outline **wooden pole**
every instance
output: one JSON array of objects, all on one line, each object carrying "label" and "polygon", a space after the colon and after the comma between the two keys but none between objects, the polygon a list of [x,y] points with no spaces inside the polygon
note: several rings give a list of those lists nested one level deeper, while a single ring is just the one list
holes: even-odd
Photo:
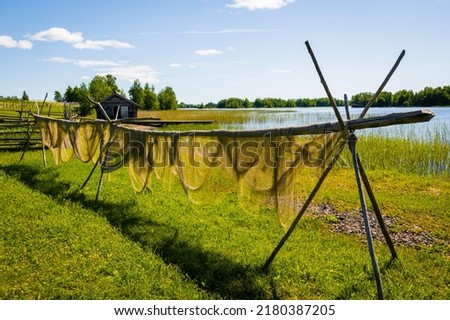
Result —
[{"label": "wooden pole", "polygon": [[105,118],[108,122],[111,122],[111,120],[107,113],[106,112],[103,107],[100,103],[101,102],[97,102],[93,100],[93,99],[88,96],[88,98],[92,103],[97,105],[100,109]]},{"label": "wooden pole", "polygon": [[381,211],[379,207],[372,189],[368,178],[362,165],[359,155],[357,155],[357,159],[358,167],[361,177],[370,200],[377,219],[381,229],[386,242],[390,250],[393,259],[397,259],[398,257],[394,246],[389,234],[386,226],[382,217]]},{"label": "wooden pole", "polygon": [[356,135],[352,134],[349,136],[349,140],[348,144],[351,151],[352,155],[353,164],[355,172],[355,176],[361,205],[361,209],[363,217],[366,235],[372,265],[377,287],[378,299],[383,301],[384,296],[378,264],[376,258],[371,231],[364,194],[363,190],[360,176],[360,172],[357,160],[358,156],[356,152],[356,140],[357,142]]},{"label": "wooden pole", "polygon": [[[34,124],[32,129],[30,133],[30,119],[29,115],[33,115],[32,114],[30,111],[29,114],[27,118],[27,140],[20,158],[19,162],[21,162],[23,159],[25,154],[29,147],[31,136],[34,131],[36,126],[36,122],[34,120]],[[42,104],[42,109],[44,105],[48,95],[48,93],[46,93],[45,97]],[[20,119],[22,116],[22,112],[20,115]],[[45,165],[46,165],[46,160],[44,161]]]},{"label": "wooden pole", "polygon": [[332,96],[324,77],[320,69],[320,67],[317,61],[310,45],[308,41],[306,41],[305,44],[312,59],[322,84],[325,90],[332,107],[334,111],[340,127],[340,129],[344,129],[345,125],[337,107],[336,103],[333,97]]},{"label": "wooden pole", "polygon": [[324,171],[318,181],[300,210],[287,231],[264,264],[263,271],[267,269],[290,236],[295,229],[298,223],[307,209],[329,173],[337,161],[341,153],[344,148],[337,151],[330,164]]},{"label": "wooden pole", "polygon": [[[381,229],[386,242],[390,250],[393,260],[398,258],[395,248],[388,232],[386,226],[382,217],[381,211],[379,207],[372,189],[368,178],[366,174],[360,159],[359,155],[357,155],[357,161],[359,172],[370,200],[377,219]],[[347,96],[345,93],[344,97],[347,119],[350,120],[349,106]]]},{"label": "wooden pole", "polygon": [[394,65],[379,88],[377,91],[371,98],[360,115],[359,118],[364,118],[364,117],[369,109],[373,104],[380,94],[391,77],[397,68],[403,58],[405,54],[405,50],[402,50],[401,54],[399,56],[396,61]]},{"label": "wooden pole", "polygon": [[103,177],[104,173],[103,170],[101,170],[100,175],[100,177],[97,189],[95,200],[95,202],[98,202],[99,195],[103,181]]},{"label": "wooden pole", "polygon": [[[110,140],[106,143],[106,147],[105,154],[102,159],[101,162],[100,172],[100,176],[96,194],[95,201],[96,202],[98,201],[99,195],[103,181],[104,171],[104,169],[103,169],[106,164],[106,160],[108,157],[109,149],[112,139],[111,137]],[[102,145],[101,143],[101,147],[102,149]],[[90,171],[93,172],[93,171],[94,170]]]},{"label": "wooden pole", "polygon": [[45,148],[45,146],[42,142],[42,147],[43,163],[44,167],[46,167],[47,166],[47,162]]},{"label": "wooden pole", "polygon": [[85,187],[92,176],[92,175],[94,172],[97,166],[100,161],[100,156],[95,163],[93,168],[91,170],[87,178],[83,184],[79,189],[80,192],[84,187]]},{"label": "wooden pole", "polygon": [[37,101],[35,101],[35,105],[37,110],[37,114],[40,114],[40,111]]},{"label": "wooden pole", "polygon": [[27,138],[26,142],[23,148],[23,151],[19,160],[20,163],[23,159],[26,152],[29,148],[30,141],[32,132],[35,130],[36,125],[35,121],[30,134],[30,122],[28,117],[27,122],[27,133],[26,131]]},{"label": "wooden pole", "polygon": [[346,114],[347,120],[351,120],[351,118],[349,108],[349,104],[347,94],[344,94],[344,101]]},{"label": "wooden pole", "polygon": [[[107,157],[108,150],[107,148],[106,153],[101,162],[102,162],[100,170],[101,170],[100,175],[95,201],[96,202],[98,201],[99,195],[103,181],[104,172],[103,169],[104,163]],[[110,123],[112,122],[108,115],[101,104],[100,103],[93,100],[88,96],[88,98],[90,101],[98,106],[108,122]],[[91,175],[97,164],[96,164],[90,174],[88,178],[85,182],[84,186],[90,178]],[[109,147],[109,142],[108,144],[108,149]],[[102,147],[103,146],[99,147],[102,148]]]}]

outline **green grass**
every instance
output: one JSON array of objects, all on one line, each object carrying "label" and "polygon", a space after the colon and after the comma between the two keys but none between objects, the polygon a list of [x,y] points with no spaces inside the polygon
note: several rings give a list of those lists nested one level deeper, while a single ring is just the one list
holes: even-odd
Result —
[{"label": "green grass", "polygon": [[12,100],[0,100],[0,109],[1,113],[9,113],[12,115],[18,115],[17,111],[29,111],[37,113],[38,109],[36,106],[38,106],[41,113],[46,115],[49,112],[62,114],[64,110],[64,104],[59,102],[50,101],[46,101],[44,105],[42,101],[34,101]]},{"label": "green grass", "polygon": [[[139,244],[126,237],[101,214],[93,210],[86,209],[83,203],[59,197],[61,191],[66,190],[70,183],[58,180],[53,168],[41,171],[39,167],[21,166],[13,165],[0,172],[2,213],[0,220],[1,239],[0,270],[0,299],[207,299],[213,297],[184,276],[177,266],[165,264],[160,257],[150,252],[145,252]],[[5,157],[2,153],[2,164]],[[27,180],[21,183],[20,179]]]},{"label": "green grass", "polygon": [[[42,167],[41,152],[27,152],[23,163],[17,164],[21,153],[0,153],[0,179],[4,190],[0,194],[3,211],[0,220],[1,246],[0,298],[9,299],[375,299],[376,291],[368,251],[363,237],[332,233],[329,220],[307,213],[267,271],[260,269],[284,232],[271,209],[263,208],[257,213],[246,212],[240,208],[235,194],[231,192],[219,203],[201,206],[190,203],[179,185],[175,182],[169,189],[157,184],[153,190],[138,194],[133,191],[125,170],[119,170],[105,176],[99,203],[94,202],[98,176],[97,171],[81,194],[77,190],[89,173],[93,164],[83,164],[75,160],[56,168],[51,162],[47,168]],[[391,170],[372,169],[367,171],[384,214],[394,216],[401,224],[398,228],[427,231],[441,240],[438,244],[418,249],[396,246],[400,259],[392,263],[388,249],[383,243],[375,242],[386,299],[450,299],[449,229],[450,181],[446,176],[426,176]],[[332,171],[314,203],[327,203],[340,210],[353,210],[359,207],[352,168],[340,168]]]},{"label": "green grass", "polygon": [[[450,179],[450,144],[442,141],[437,137],[430,142],[399,139],[393,139],[380,136],[361,136],[359,140],[357,147],[363,161],[366,169],[377,169],[388,170],[394,168],[400,172],[421,175],[430,175],[445,176]],[[351,153],[346,153],[343,157],[347,163],[351,163]]]}]

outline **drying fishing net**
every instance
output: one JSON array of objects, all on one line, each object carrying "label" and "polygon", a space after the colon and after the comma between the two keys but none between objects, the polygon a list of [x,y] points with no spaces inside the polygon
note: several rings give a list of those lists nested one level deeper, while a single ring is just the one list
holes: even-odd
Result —
[{"label": "drying fishing net", "polygon": [[288,226],[301,205],[311,191],[325,167],[329,165],[332,158],[346,143],[346,131],[311,136],[273,133],[257,136],[250,131],[218,131],[166,132],[149,130],[144,127],[122,125],[109,125],[103,122],[95,121],[82,123],[38,117],[43,143],[52,150],[57,164],[75,155],[82,161],[97,160],[102,149],[101,165],[103,172],[110,172],[123,167],[127,168],[133,188],[139,192],[147,188],[151,189],[156,179],[162,181],[166,187],[178,180],[191,202],[201,204],[219,201],[230,193],[236,193],[240,205],[247,211],[256,212],[265,207],[275,207],[280,224]]},{"label": "drying fishing net", "polygon": [[52,152],[56,164],[59,165],[63,162],[69,161],[74,155],[83,162],[96,162],[100,155],[102,141],[107,141],[109,137],[108,123],[99,121],[88,120],[82,121],[72,121],[35,116],[35,120],[39,128],[43,145],[48,147]]}]

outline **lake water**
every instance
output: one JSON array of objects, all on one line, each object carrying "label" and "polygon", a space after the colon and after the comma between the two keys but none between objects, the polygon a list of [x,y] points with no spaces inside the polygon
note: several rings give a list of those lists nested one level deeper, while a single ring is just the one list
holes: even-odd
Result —
[{"label": "lake water", "polygon": [[[336,122],[336,117],[331,107],[317,107],[315,108],[309,108],[269,109],[263,110],[259,109],[247,110],[248,114],[248,119],[242,123],[232,125],[230,129],[259,129],[290,126],[300,126],[314,123],[329,122]],[[424,123],[398,125],[380,128],[375,128],[358,131],[358,135],[376,135],[422,141],[432,141],[436,140],[450,144],[450,107],[428,107],[434,112],[435,116],[431,121]],[[425,109],[422,107],[412,107],[410,108],[374,108],[370,109],[366,116],[367,117]],[[357,118],[363,109],[361,108],[350,108],[351,119]],[[341,107],[338,109],[345,120],[345,108]],[[230,124],[226,127],[230,128]]]}]

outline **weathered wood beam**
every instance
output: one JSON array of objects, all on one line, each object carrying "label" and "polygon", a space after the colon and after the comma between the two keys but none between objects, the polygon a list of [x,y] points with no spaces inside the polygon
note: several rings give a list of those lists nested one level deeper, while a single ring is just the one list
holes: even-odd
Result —
[{"label": "weathered wood beam", "polygon": [[112,121],[106,112],[103,107],[100,103],[101,102],[97,102],[93,100],[90,96],[87,96],[88,100],[92,103],[98,106],[105,118],[108,122],[111,122]]},{"label": "weathered wood beam", "polygon": [[335,113],[335,115],[341,128],[342,129],[343,129],[345,125],[342,118],[340,114],[336,103],[330,91],[328,86],[322,73],[319,65],[317,61],[310,45],[308,41],[306,41],[305,44],[311,57],[322,84],[326,92],[328,98],[333,109]]},{"label": "weathered wood beam", "polygon": [[[282,127],[270,129],[246,130],[215,130],[207,131],[203,130],[185,131],[156,131],[152,130],[152,135],[159,136],[175,135],[184,136],[190,135],[203,136],[216,136],[239,137],[262,137],[266,135],[277,136],[302,135],[310,135],[341,131],[341,125],[337,122],[332,123],[321,123],[295,127]],[[386,115],[368,118],[350,120],[346,122],[348,129],[353,130],[382,127],[401,124],[426,122],[434,118],[434,113],[430,110],[426,109],[402,113],[394,113]],[[136,129],[127,127],[127,130],[143,131],[140,129]]]},{"label": "weathered wood beam", "polygon": [[[302,135],[310,135],[341,131],[341,125],[337,122],[329,122],[293,127],[282,127],[269,129],[247,130],[216,130],[168,131],[156,131],[149,129],[154,136],[163,136],[172,135],[185,136],[189,135],[206,136],[250,137],[262,137],[266,135],[277,136]],[[403,124],[417,123],[430,121],[434,117],[434,113],[429,109],[420,110],[401,113],[395,113],[368,118],[353,119],[345,122],[349,130],[357,130]],[[32,115],[36,118],[41,118],[48,119],[50,118],[34,114]],[[142,131],[142,129],[137,129],[130,127],[125,127],[129,130]],[[51,119],[57,121],[69,121],[60,119]],[[94,120],[91,122],[101,121],[103,120]]]}]

